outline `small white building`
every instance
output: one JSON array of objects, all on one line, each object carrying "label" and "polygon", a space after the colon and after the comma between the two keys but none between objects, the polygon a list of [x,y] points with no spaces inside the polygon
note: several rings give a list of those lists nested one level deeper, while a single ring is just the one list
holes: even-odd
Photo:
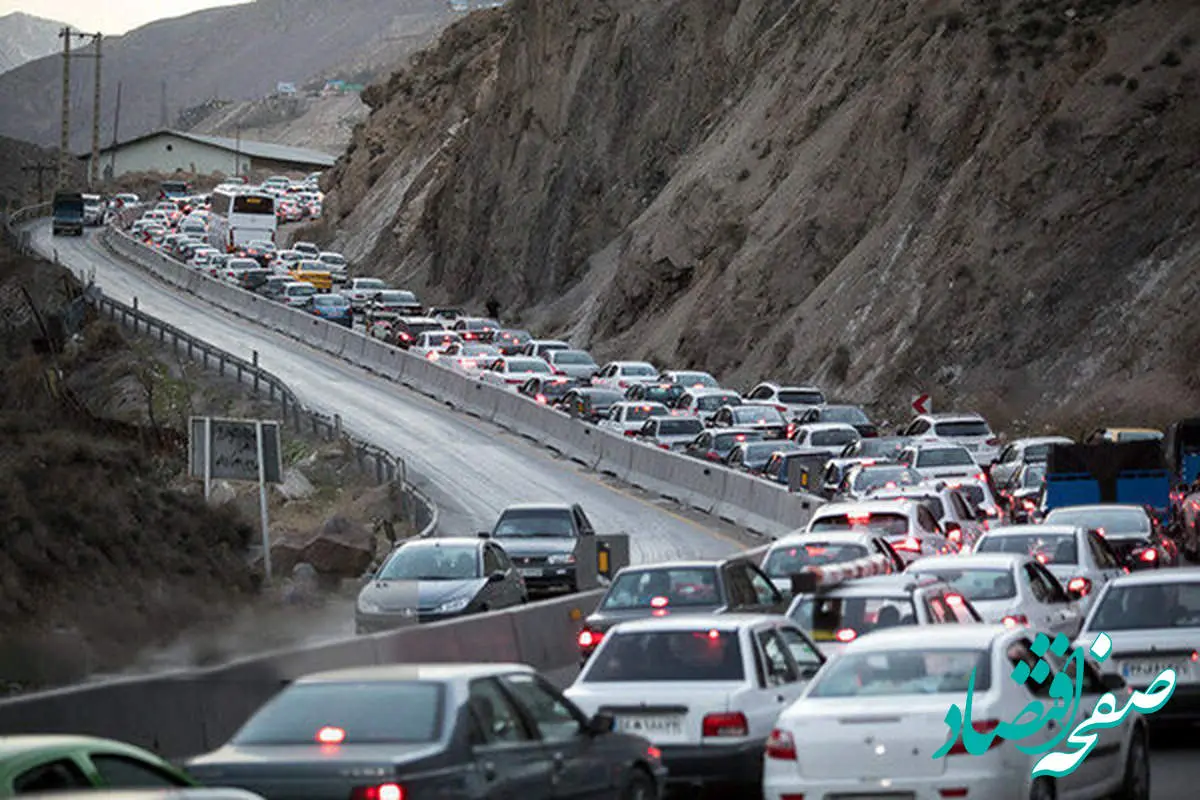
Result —
[{"label": "small white building", "polygon": [[[247,174],[253,170],[268,170],[276,172],[310,172],[333,166],[336,159],[329,154],[309,149],[231,138],[207,136],[171,130],[161,130],[100,150],[100,173],[108,179],[133,172],[184,173],[205,175],[219,172],[225,175]],[[90,170],[90,154],[80,156]]]}]

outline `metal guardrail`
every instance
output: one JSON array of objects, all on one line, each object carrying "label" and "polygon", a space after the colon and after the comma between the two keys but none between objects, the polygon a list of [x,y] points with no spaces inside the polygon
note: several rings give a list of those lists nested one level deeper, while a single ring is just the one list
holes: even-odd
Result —
[{"label": "metal guardrail", "polygon": [[2,233],[6,242],[17,251],[25,256],[33,253],[32,238],[32,232],[21,230],[21,226],[33,219],[49,215],[52,210],[52,203],[47,202],[21,208],[9,214],[3,215]]}]

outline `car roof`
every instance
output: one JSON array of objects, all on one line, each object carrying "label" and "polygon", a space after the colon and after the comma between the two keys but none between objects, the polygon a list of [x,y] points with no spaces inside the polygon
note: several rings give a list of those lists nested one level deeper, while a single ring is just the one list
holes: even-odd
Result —
[{"label": "car roof", "polygon": [[833,516],[842,515],[854,512],[877,513],[895,511],[899,508],[910,508],[913,502],[902,499],[894,500],[867,500],[855,502],[843,502],[826,504],[814,510],[813,517],[822,516]]},{"label": "car roof", "polygon": [[1125,504],[1115,503],[1109,504],[1104,503],[1100,504],[1093,504],[1066,506],[1052,509],[1048,512],[1047,517],[1056,512],[1082,511],[1086,512],[1108,510],[1120,510],[1135,511],[1147,516],[1145,507],[1137,504]]},{"label": "car roof", "polygon": [[819,588],[817,594],[824,596],[876,596],[882,594],[906,595],[918,589],[934,586],[949,586],[944,581],[933,576],[921,576],[905,573],[892,574],[850,579],[826,588]]},{"label": "car roof", "polygon": [[979,649],[989,648],[996,639],[1008,635],[1011,631],[1003,625],[979,624],[935,625],[921,627],[919,635],[915,636],[911,626],[906,626],[874,631],[849,643],[843,653],[847,655],[859,652],[869,652],[881,650],[916,650],[945,648],[949,647]]},{"label": "car roof", "polygon": [[650,362],[633,360],[620,360],[609,362],[609,365],[626,366],[653,366]]},{"label": "car roof", "polygon": [[1046,533],[1057,535],[1066,534],[1074,534],[1081,530],[1081,526],[1073,525],[1031,524],[999,526],[986,531],[985,537],[996,537],[1008,535],[1035,535]]},{"label": "car roof", "polygon": [[[849,431],[857,433],[857,429],[854,426],[847,423],[833,422],[822,422],[818,423],[810,423],[800,426],[802,429],[815,432],[836,430]],[[831,407],[825,406],[826,409]]]},{"label": "car roof", "polygon": [[714,387],[689,387],[685,393],[690,394],[695,397],[704,397],[718,395],[731,395],[740,397],[736,391],[731,389]]},{"label": "car roof", "polygon": [[506,507],[501,513],[512,511],[547,510],[562,511],[571,511],[573,507],[572,504],[548,502],[546,503],[533,503],[513,504]]},{"label": "car roof", "polygon": [[446,681],[466,679],[503,673],[516,672],[533,673],[534,669],[528,665],[513,663],[441,663],[437,664],[393,664],[356,667],[313,673],[298,678],[293,684],[348,682],[380,682],[413,680],[430,681]]},{"label": "car roof", "polygon": [[952,413],[947,412],[945,413],[936,413],[924,415],[925,417],[934,422],[969,421],[987,421],[981,414],[974,412]]},{"label": "car roof", "polygon": [[688,631],[717,629],[740,628],[761,623],[778,623],[784,618],[779,615],[744,613],[733,613],[729,614],[677,614],[660,617],[650,617],[622,622],[617,625],[621,632],[643,632],[659,630],[674,631]]},{"label": "car roof", "polygon": [[659,402],[647,400],[629,400],[613,403],[614,407],[657,407],[666,409],[666,406]]},{"label": "car roof", "polygon": [[808,532],[802,529],[791,532],[777,539],[770,545],[770,549],[801,544],[805,541],[819,540],[824,541],[835,541],[841,539],[846,541],[859,543],[872,540],[876,535],[865,531],[841,530]]},{"label": "car roof", "polygon": [[824,394],[823,390],[815,385],[795,384],[781,384],[773,382],[764,382],[757,385],[771,387],[778,391],[798,391],[817,392]]},{"label": "car roof", "polygon": [[645,564],[632,565],[622,568],[621,572],[644,572],[669,569],[699,569],[716,568],[724,561],[733,560],[734,556],[726,559],[700,560],[690,560],[668,561]]},{"label": "car roof", "polygon": [[141,749],[126,743],[108,739],[83,735],[63,734],[32,734],[28,735],[18,735],[0,736],[0,761],[21,754],[35,751],[86,748],[101,748],[133,753]]},{"label": "car roof", "polygon": [[965,554],[932,556],[919,559],[909,565],[908,570],[916,568],[918,572],[924,567],[936,568],[943,567],[968,569],[972,567],[996,569],[1001,568],[1015,568],[1033,559],[1027,555],[1016,553],[971,553]]},{"label": "car roof", "polygon": [[479,546],[484,540],[477,537],[453,536],[430,536],[432,537],[417,538],[415,537],[402,541],[399,546],[404,547],[436,547],[444,545],[460,546],[464,545]]},{"label": "car roof", "polygon": [[1044,444],[1064,443],[1065,444],[1074,443],[1074,440],[1064,436],[1052,435],[1053,436],[1029,437],[1014,440],[1009,444],[1026,446]]},{"label": "car roof", "polygon": [[1137,571],[1127,575],[1122,575],[1109,584],[1115,588],[1130,585],[1143,585],[1164,584],[1177,582],[1200,583],[1200,567],[1178,567],[1170,569],[1161,569]]},{"label": "car roof", "polygon": [[905,448],[919,452],[937,450],[953,450],[970,452],[966,447],[952,442],[946,442],[936,441],[924,442],[914,441]]}]

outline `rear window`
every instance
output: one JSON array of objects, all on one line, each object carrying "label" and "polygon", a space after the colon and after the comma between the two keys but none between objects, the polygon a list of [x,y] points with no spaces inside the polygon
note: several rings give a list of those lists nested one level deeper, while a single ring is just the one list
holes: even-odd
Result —
[{"label": "rear window", "polygon": [[793,441],[763,441],[748,445],[745,449],[744,460],[749,462],[754,461],[766,461],[776,452],[793,452],[799,448]]},{"label": "rear window", "polygon": [[510,359],[508,362],[509,370],[513,372],[525,372],[543,374],[552,372],[549,366],[544,360],[531,358],[529,359]]},{"label": "rear window", "polygon": [[721,451],[726,451],[730,450],[738,444],[742,442],[762,441],[765,435],[760,432],[740,432],[735,434],[718,434],[714,436],[714,449]]},{"label": "rear window", "polygon": [[813,521],[809,528],[810,532],[856,530],[874,532],[889,537],[906,535],[909,531],[909,524],[906,515],[885,512],[881,513],[854,515],[841,514],[821,517]]},{"label": "rear window", "polygon": [[825,401],[824,394],[818,391],[800,390],[785,390],[778,392],[778,401],[787,405],[823,405]]},{"label": "rear window", "polygon": [[570,510],[511,510],[503,513],[492,534],[497,537],[572,537],[574,533]]},{"label": "rear window", "polygon": [[917,452],[917,467],[971,466],[976,463],[967,450],[960,448],[939,448],[937,449],[922,449]]},{"label": "rear window", "polygon": [[1028,554],[1044,564],[1078,564],[1078,554],[1076,536],[1071,534],[1029,534],[987,535],[977,544],[976,551],[981,553],[996,552]]},{"label": "rear window", "polygon": [[1047,444],[1029,446],[1025,449],[1023,457],[1025,462],[1042,462],[1047,461],[1050,445]]},{"label": "rear window", "polygon": [[937,423],[934,428],[937,435],[944,437],[986,437],[991,436],[991,432],[986,422],[981,421],[962,421]]},{"label": "rear window", "polygon": [[1082,527],[1099,530],[1106,534],[1130,534],[1149,533],[1151,529],[1150,521],[1145,513],[1136,509],[1108,509],[1063,508],[1052,510],[1045,518],[1046,524],[1076,525]]},{"label": "rear window", "polygon": [[772,578],[785,578],[802,571],[805,567],[842,563],[869,556],[869,550],[865,545],[857,543],[807,542],[793,546],[776,548],[768,555],[763,564],[763,571]]},{"label": "rear window", "polygon": [[[1046,464],[1038,464],[1038,465],[1026,467],[1022,474],[1021,483],[1021,488],[1033,488],[1040,487],[1045,480],[1046,472]],[[979,493],[982,494],[982,489]]]},{"label": "rear window", "polygon": [[963,569],[940,568],[934,569],[917,569],[916,573],[922,575],[933,575],[949,584],[972,602],[1009,599],[1016,597],[1016,585],[1011,571],[1007,569],[985,569],[981,568]]},{"label": "rear window", "polygon": [[960,486],[959,488],[968,499],[974,506],[981,506],[986,502],[986,497],[983,488],[977,484],[967,483]]},{"label": "rear window", "polygon": [[1145,629],[1200,628],[1200,582],[1170,582],[1162,583],[1129,585],[1114,587],[1104,594],[1094,616],[1088,623],[1088,630],[1119,631]]},{"label": "rear window", "polygon": [[651,406],[647,405],[629,407],[626,411],[626,418],[630,421],[643,421],[653,416],[666,416],[669,412],[665,407],[659,406]]},{"label": "rear window", "polygon": [[408,329],[415,334],[437,331],[445,331],[444,326],[435,322],[411,322],[406,324]]},{"label": "rear window", "polygon": [[867,438],[859,441],[855,450],[856,455],[865,458],[878,458],[894,460],[905,447],[906,441],[905,439]]},{"label": "rear window", "polygon": [[716,395],[701,397],[697,399],[696,407],[703,411],[715,411],[726,405],[737,406],[742,404],[741,398],[735,395]]},{"label": "rear window", "polygon": [[326,295],[313,298],[314,305],[322,307],[344,307],[348,306],[348,302],[343,297],[336,295]]},{"label": "rear window", "polygon": [[583,678],[583,682],[639,682],[742,681],[744,674],[739,638],[736,632],[714,631],[664,631],[649,633],[619,633],[610,637],[595,655]]},{"label": "rear window", "polygon": [[990,651],[986,650],[896,650],[884,652],[868,652],[845,655],[829,663],[828,669],[823,670],[810,686],[807,697],[854,697],[947,694],[961,695],[967,691],[971,677],[974,671],[974,688],[977,693],[989,690],[991,682],[990,665]]},{"label": "rear window", "polygon": [[822,421],[831,422],[838,422],[855,425],[864,424],[869,424],[870,420],[862,410],[856,407],[832,407],[823,410],[821,414]]},{"label": "rear window", "polygon": [[595,390],[588,393],[586,396],[594,406],[607,407],[623,399],[623,395],[619,392],[607,390]]},{"label": "rear window", "polygon": [[645,364],[629,364],[621,366],[621,374],[628,376],[643,377],[656,376],[657,372],[651,365]]},{"label": "rear window", "polygon": [[874,630],[906,625],[916,625],[916,610],[911,596],[893,596],[879,597],[848,597],[806,596],[799,599],[789,613],[793,621],[810,632],[815,641],[832,641],[847,642]]},{"label": "rear window", "polygon": [[623,572],[616,580],[606,594],[599,608],[606,609],[631,609],[642,608],[669,609],[677,607],[720,605],[721,599],[717,584],[715,568],[663,568]]},{"label": "rear window", "polygon": [[732,412],[734,422],[738,424],[786,424],[786,421],[778,410],[772,407],[754,406],[733,407]]},{"label": "rear window", "polygon": [[[234,745],[309,745],[319,742],[318,735],[324,729],[333,729],[331,736],[341,735],[339,744],[368,744],[417,743],[435,741],[440,735],[443,688],[440,684],[416,681],[392,682],[333,683],[296,684],[286,689],[254,715],[232,740]],[[380,713],[380,708],[403,709],[403,713]]]},{"label": "rear window", "polygon": [[881,468],[869,468],[859,471],[854,480],[853,486],[856,491],[863,492],[879,488],[895,488],[903,486],[912,486],[920,483],[920,476],[908,468],[902,467],[883,467]]},{"label": "rear window", "polygon": [[935,518],[940,519],[944,516],[945,512],[944,507],[940,499],[936,496],[919,494],[883,494],[873,496],[877,499],[893,499],[900,498],[907,499],[924,506],[932,513]]},{"label": "rear window", "polygon": [[860,438],[854,431],[833,430],[835,431],[821,431],[813,433],[811,440],[812,444],[816,446],[838,446],[842,447]]},{"label": "rear window", "polygon": [[683,419],[673,419],[669,420],[664,420],[659,423],[659,435],[689,435],[698,434],[704,430],[704,426],[699,420]]},{"label": "rear window", "polygon": [[380,302],[402,304],[417,304],[417,298],[413,293],[404,291],[382,291],[376,297]]},{"label": "rear window", "polygon": [[677,384],[689,386],[700,386],[714,388],[718,388],[720,384],[710,375],[703,372],[680,372],[675,374]]},{"label": "rear window", "polygon": [[586,353],[577,351],[557,351],[553,357],[553,361],[557,364],[574,365],[590,365],[595,363],[593,359]]}]

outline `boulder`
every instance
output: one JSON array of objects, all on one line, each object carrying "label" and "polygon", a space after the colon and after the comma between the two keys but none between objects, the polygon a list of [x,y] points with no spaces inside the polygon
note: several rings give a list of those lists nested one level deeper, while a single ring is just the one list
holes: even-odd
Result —
[{"label": "boulder", "polygon": [[340,515],[334,515],[325,521],[320,530],[306,544],[302,551],[300,561],[311,564],[322,577],[352,578],[360,576],[371,564],[375,555],[375,538],[369,530]]},{"label": "boulder", "polygon": [[285,470],[283,477],[283,482],[275,488],[285,500],[292,501],[307,499],[314,494],[315,488],[309,479],[299,470],[293,468]]},{"label": "boulder", "polygon": [[283,534],[275,536],[271,546],[272,571],[276,575],[290,575],[297,565],[304,561],[303,553],[307,538],[299,535],[295,532],[287,532]]},{"label": "boulder", "polygon": [[211,505],[220,506],[234,502],[238,496],[237,492],[230,482],[223,480],[214,480],[211,485],[211,489],[209,501]]}]

